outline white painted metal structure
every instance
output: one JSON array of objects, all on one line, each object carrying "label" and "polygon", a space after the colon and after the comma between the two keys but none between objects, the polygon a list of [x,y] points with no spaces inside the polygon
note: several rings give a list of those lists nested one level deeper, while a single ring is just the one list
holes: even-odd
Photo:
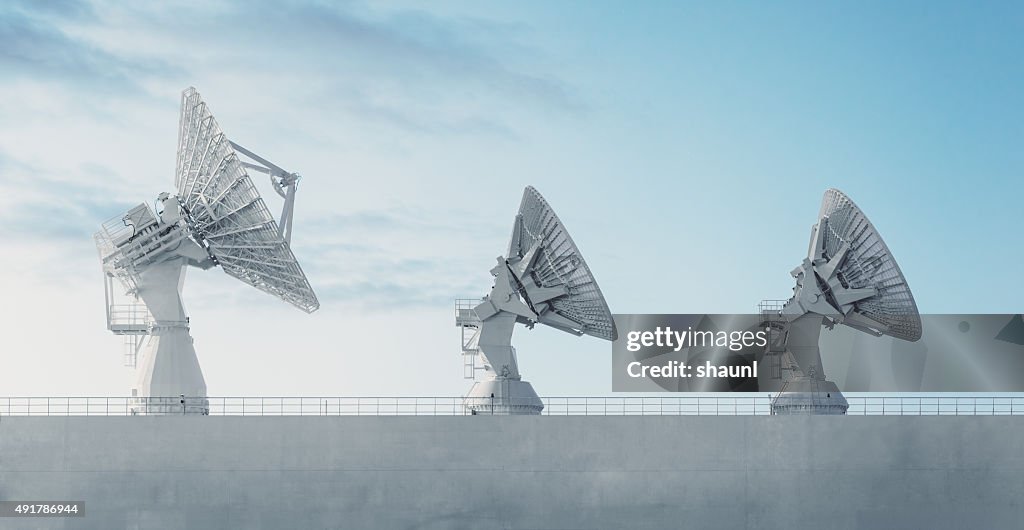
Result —
[{"label": "white painted metal structure", "polygon": [[[289,246],[298,175],[284,170],[227,139],[196,90],[189,87],[182,96],[176,180],[178,195],[159,194],[155,210],[143,203],[103,225],[95,237],[105,273],[108,328],[116,334],[128,336],[134,348],[129,360],[135,366],[135,355],[142,353],[133,394],[138,400],[134,409],[136,413],[161,414],[202,413],[207,410],[205,382],[196,356],[181,295],[186,265],[206,269],[219,265],[231,276],[280,298],[307,312],[315,311],[320,304]],[[250,168],[268,174],[277,192],[286,199],[280,223],[274,220],[245,170]],[[254,162],[240,161],[238,151]]]},{"label": "white painted metal structure", "polygon": [[473,307],[463,301],[457,302],[456,324],[463,329],[462,353],[468,359],[482,358],[487,376],[474,384],[464,402],[466,409],[475,414],[539,414],[544,407],[530,383],[522,380],[511,338],[516,322],[532,327],[538,322],[575,335],[589,335],[613,341],[618,333],[603,295],[579,250],[550,206],[534,188],[527,186],[515,221],[507,257],[498,257],[496,266],[489,271],[496,278],[491,293]]},{"label": "white painted metal structure", "polygon": [[837,324],[843,324],[876,336],[887,335],[907,341],[918,341],[923,333],[921,319],[907,281],[881,236],[858,206],[838,189],[828,189],[824,196],[817,224],[812,228],[808,256],[791,274],[796,280],[793,297],[773,317],[781,325],[775,339],[785,344],[787,360],[783,367],[784,390],[773,403],[773,414],[845,414],[849,405],[835,383],[825,379],[818,343],[822,325],[831,328]]}]

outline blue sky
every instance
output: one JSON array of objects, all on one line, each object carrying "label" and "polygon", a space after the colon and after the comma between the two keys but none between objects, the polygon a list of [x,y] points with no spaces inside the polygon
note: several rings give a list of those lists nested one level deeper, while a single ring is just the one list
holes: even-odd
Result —
[{"label": "blue sky", "polygon": [[[554,206],[585,254],[615,313],[746,312],[762,298],[787,298],[825,188],[840,187],[868,213],[899,260],[923,312],[1022,312],[1020,196],[1024,190],[1024,9],[1017,3],[898,2],[658,3],[593,2],[431,2],[429,11],[414,3],[13,3],[0,7],[0,210],[6,229],[8,309],[1,325],[13,344],[3,355],[0,394],[123,394],[131,375],[119,366],[119,341],[103,328],[101,276],[90,236],[101,222],[172,187],[179,91],[196,85],[231,138],[305,177],[299,192],[293,245],[322,300],[323,310],[309,317],[216,271],[190,274],[184,292],[210,394],[458,394],[464,391],[451,300],[488,292],[493,258],[504,250],[523,186],[535,185]],[[540,328],[515,334],[521,369],[543,395],[595,394],[609,391],[609,344]]]}]

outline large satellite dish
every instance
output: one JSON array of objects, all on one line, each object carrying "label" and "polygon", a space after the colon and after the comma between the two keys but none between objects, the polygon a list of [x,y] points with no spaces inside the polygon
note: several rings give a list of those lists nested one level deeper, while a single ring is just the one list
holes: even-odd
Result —
[{"label": "large satellite dish", "polygon": [[[219,265],[228,274],[310,313],[319,308],[318,300],[290,248],[291,224],[299,175],[286,171],[227,139],[194,87],[183,91],[179,133],[176,181],[178,195],[159,194],[155,209],[144,203],[103,224],[95,236],[105,274],[108,329],[128,338],[129,364],[137,367],[134,412],[146,414],[207,413],[206,387],[189,332],[189,323],[180,294],[186,265],[206,269]],[[274,188],[285,200],[280,222],[274,219],[246,171],[255,170],[269,175]],[[135,362],[141,353],[141,365]]]},{"label": "large satellite dish", "polygon": [[507,257],[498,257],[496,266],[491,270],[496,282],[489,295],[480,300],[458,302],[456,322],[463,330],[463,353],[470,367],[468,373],[475,374],[475,359],[481,357],[488,377],[475,383],[463,403],[472,414],[539,414],[544,406],[529,382],[522,381],[511,339],[515,323],[521,323],[531,327],[539,323],[576,335],[588,335],[613,341],[618,333],[605,299],[581,253],[551,207],[534,187],[527,187],[515,220]]},{"label": "large satellite dish", "polygon": [[876,336],[886,335],[908,341],[918,341],[922,334],[921,319],[909,286],[897,263],[876,229],[857,205],[839,190],[829,188],[824,195],[818,221],[812,228],[808,256],[791,274],[797,280],[793,295],[780,310],[769,313],[769,323],[775,330],[773,343],[785,345],[777,351],[785,357],[783,390],[773,402],[773,412],[783,414],[844,414],[848,405],[835,383],[825,379],[818,343],[822,325],[831,328],[839,323]]}]

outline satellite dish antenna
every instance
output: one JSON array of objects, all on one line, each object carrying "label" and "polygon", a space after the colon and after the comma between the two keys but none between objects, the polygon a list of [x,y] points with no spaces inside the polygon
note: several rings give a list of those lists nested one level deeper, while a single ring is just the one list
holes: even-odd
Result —
[{"label": "satellite dish antenna", "polygon": [[[182,93],[176,177],[177,194],[160,193],[154,207],[144,203],[102,225],[95,238],[104,269],[108,330],[129,338],[129,365],[137,365],[137,379],[133,394],[133,414],[208,413],[205,382],[196,356],[181,293],[186,265],[206,270],[219,265],[227,274],[311,313],[320,307],[318,300],[290,248],[292,216],[299,175],[284,170],[230,140],[224,134],[197,91],[190,87]],[[247,168],[268,174],[285,203],[280,221],[275,221],[247,173]],[[141,352],[141,365],[134,362]]]},{"label": "satellite dish antenna", "polygon": [[548,203],[533,187],[526,187],[515,221],[507,256],[497,258],[497,265],[490,270],[496,281],[489,295],[480,300],[457,301],[456,325],[462,328],[464,358],[475,377],[475,360],[479,356],[483,361],[486,378],[474,384],[464,402],[465,409],[473,414],[540,414],[544,406],[530,383],[522,380],[511,338],[516,322],[531,327],[539,323],[576,335],[589,335],[608,340],[616,340],[617,331],[606,302],[581,253]]},{"label": "satellite dish antenna", "polygon": [[861,209],[840,190],[828,189],[824,195],[818,222],[812,228],[808,256],[791,274],[796,280],[793,296],[778,310],[763,312],[773,330],[773,344],[785,346],[777,350],[787,358],[782,367],[783,390],[772,403],[772,412],[776,414],[845,414],[848,404],[835,383],[826,379],[819,350],[819,338],[822,326],[832,328],[839,323],[876,336],[886,335],[911,342],[919,340],[922,334],[921,318],[907,281],[886,244]]}]

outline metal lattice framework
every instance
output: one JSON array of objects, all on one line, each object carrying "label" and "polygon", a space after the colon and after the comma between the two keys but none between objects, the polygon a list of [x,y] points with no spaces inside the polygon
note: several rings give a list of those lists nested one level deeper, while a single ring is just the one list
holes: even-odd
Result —
[{"label": "metal lattice framework", "polygon": [[[549,308],[548,312],[533,306],[538,313],[540,323],[551,323],[556,328],[563,327],[566,318],[574,324],[572,328],[581,333],[609,340],[616,340],[617,331],[605,298],[578,248],[564,226],[546,200],[532,187],[527,187],[524,192],[508,254],[510,261],[526,259],[534,248],[541,254],[533,259],[528,273],[539,288],[564,288],[565,294],[545,301]],[[528,291],[521,292],[530,304]]]},{"label": "metal lattice framework", "polygon": [[[144,260],[158,252],[166,233],[160,233],[158,219],[149,206],[144,203],[133,208],[124,214],[109,220],[101,225],[101,229],[95,233],[94,238],[103,266],[104,273],[119,281],[127,294],[134,295],[137,291],[139,276],[138,270]],[[126,246],[127,242],[135,245]]]},{"label": "metal lattice framework", "polygon": [[843,260],[836,265],[838,278],[847,287],[854,289],[874,287],[878,294],[854,303],[854,311],[884,325],[882,333],[905,340],[915,341],[921,338],[922,330],[921,318],[909,286],[895,259],[876,229],[857,205],[838,189],[828,189],[825,194],[819,214],[822,236],[824,256],[811,256],[811,260],[817,258],[829,259],[838,254],[845,245],[848,249]]},{"label": "metal lattice framework", "polygon": [[192,235],[215,259],[227,274],[284,300],[307,312],[312,312],[319,308],[318,300],[275,220],[253,184],[243,163],[196,90],[190,87],[183,93],[180,123],[176,180],[179,197],[186,210]]}]

